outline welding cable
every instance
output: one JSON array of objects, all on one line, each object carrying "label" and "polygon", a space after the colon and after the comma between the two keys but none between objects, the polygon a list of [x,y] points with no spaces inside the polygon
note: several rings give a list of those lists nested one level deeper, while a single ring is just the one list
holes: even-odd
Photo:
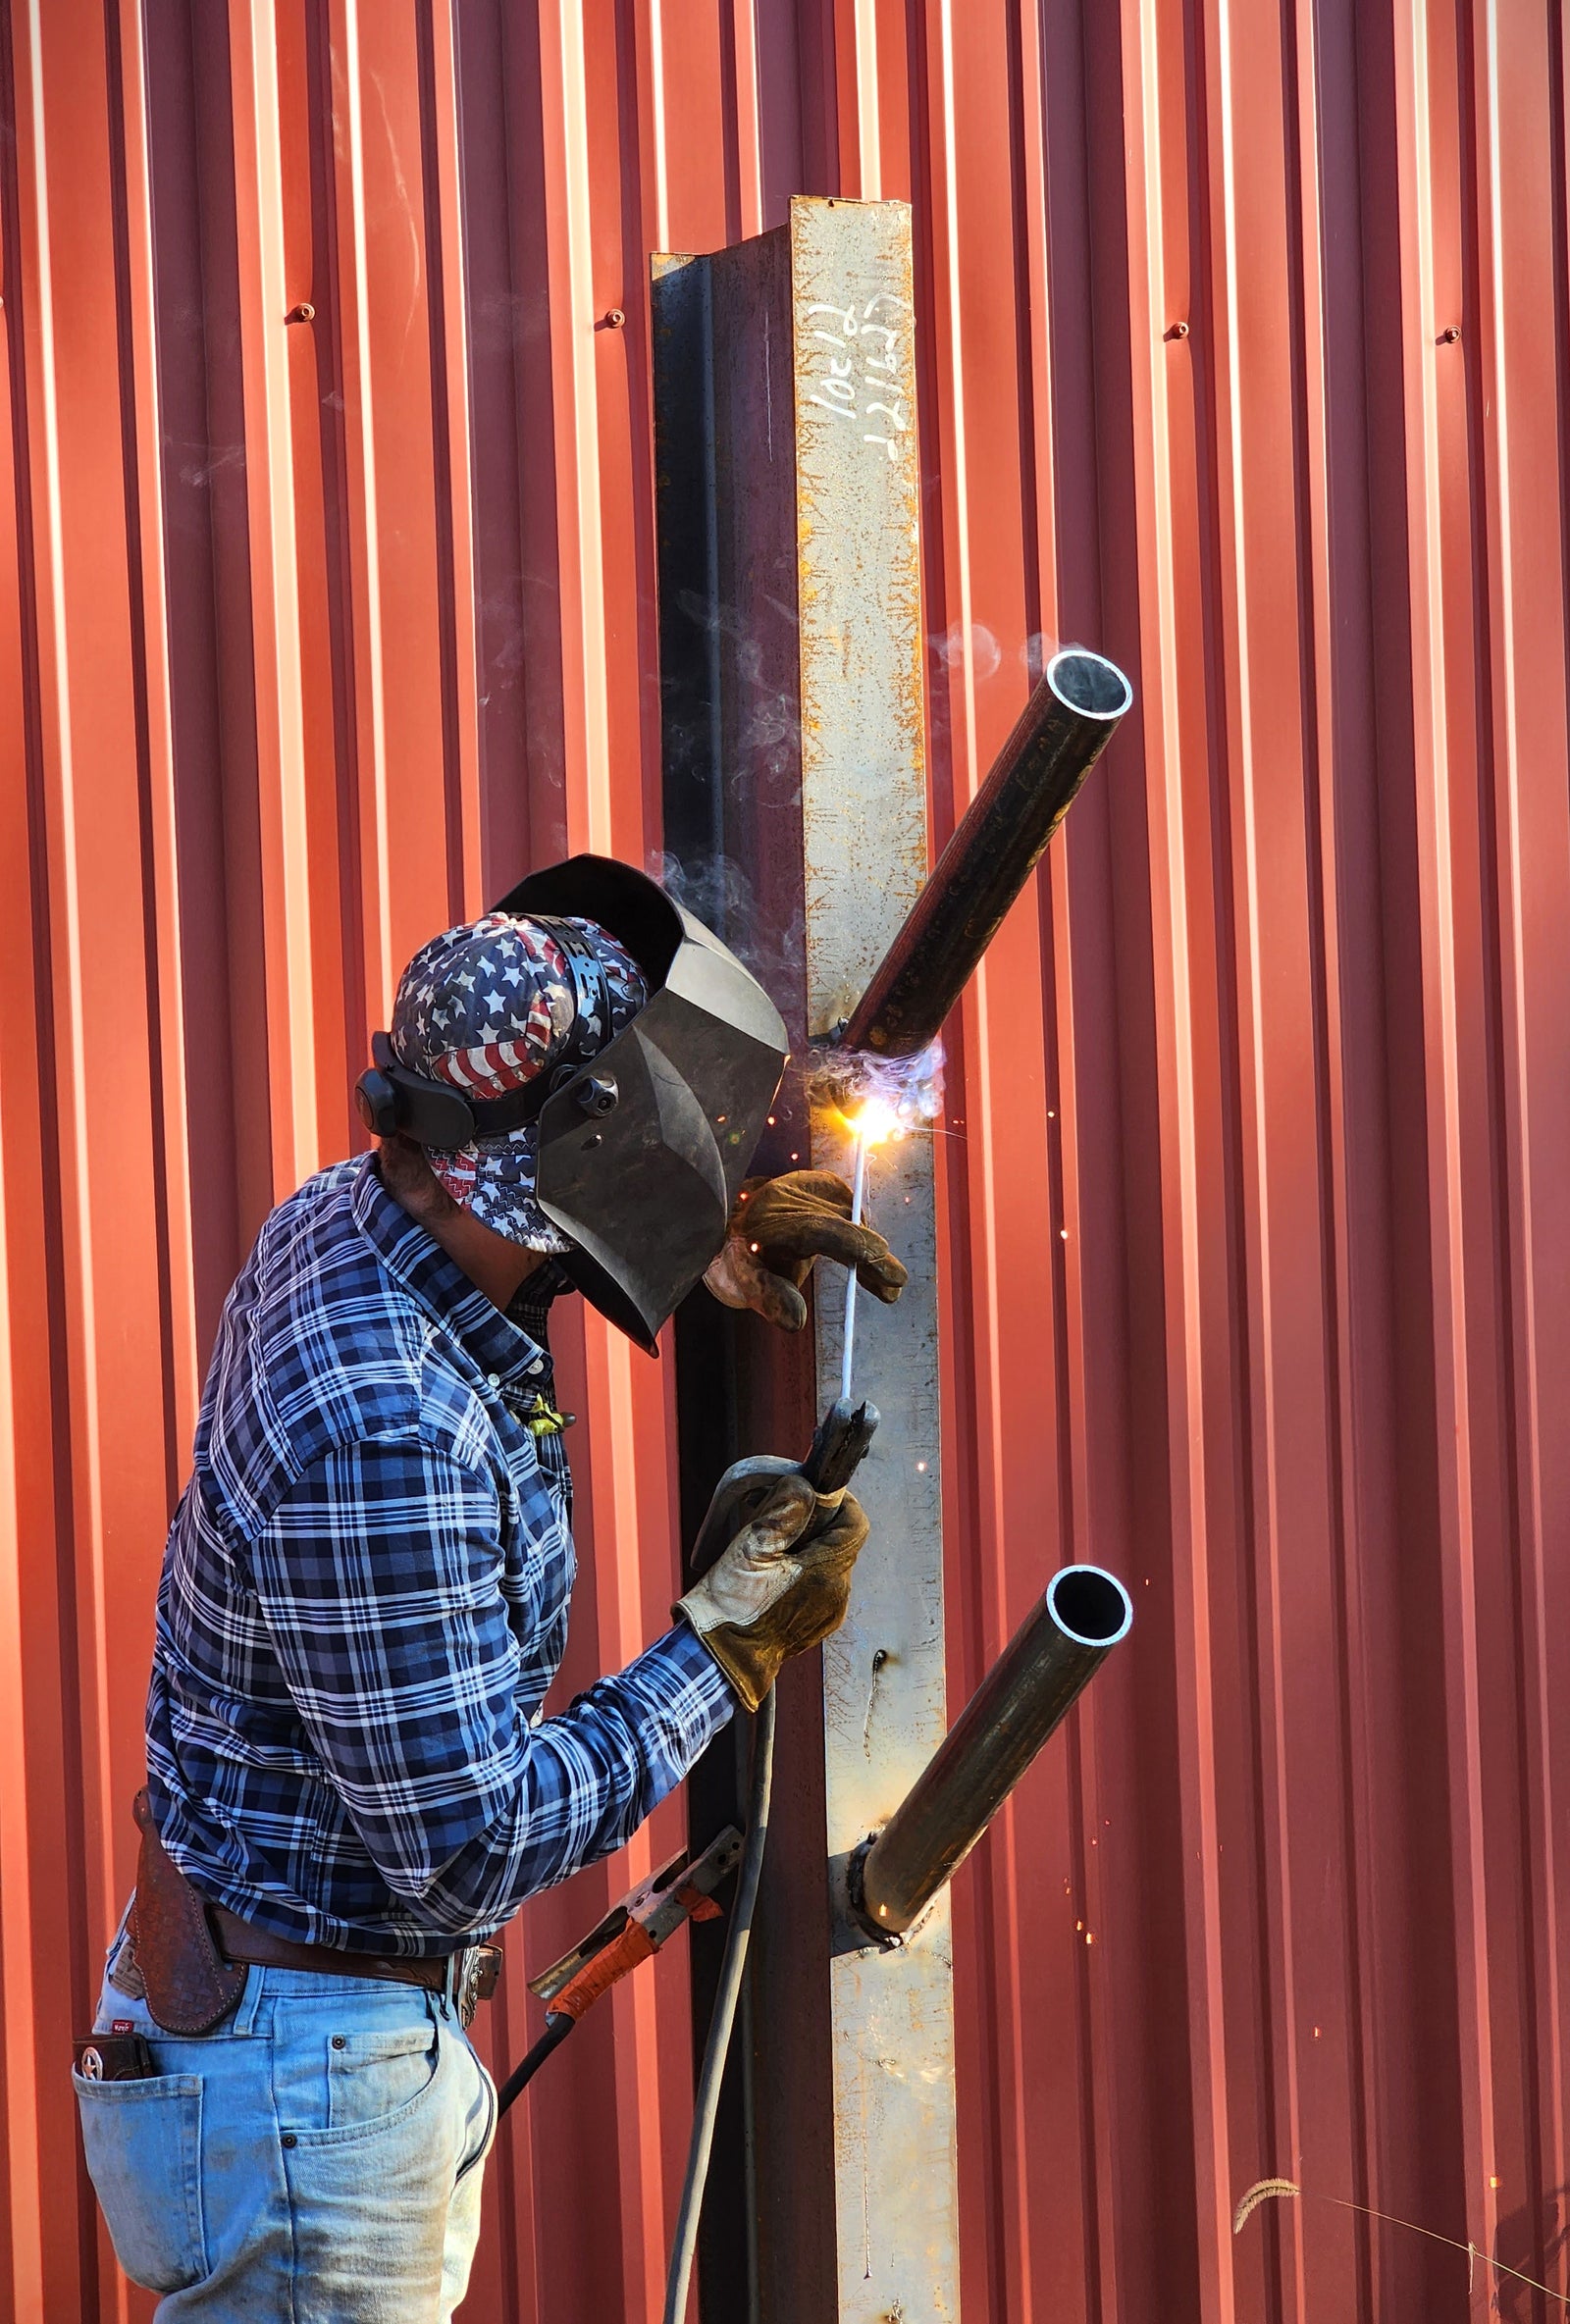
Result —
[{"label": "welding cable", "polygon": [[497,2120],[507,2112],[548,2058],[573,2029],[577,2019],[564,2012],[559,2014],[548,2014],[545,2031],[500,2088],[497,2094]]},{"label": "welding cable", "polygon": [[755,1723],[746,1839],[695,2104],[694,2123],[667,2281],[663,2324],[683,2324],[696,2248],[701,2208],[715,2127],[721,2086],[743,1980],[760,1878],[770,1809],[776,1716],[773,1689],[761,1701]]}]

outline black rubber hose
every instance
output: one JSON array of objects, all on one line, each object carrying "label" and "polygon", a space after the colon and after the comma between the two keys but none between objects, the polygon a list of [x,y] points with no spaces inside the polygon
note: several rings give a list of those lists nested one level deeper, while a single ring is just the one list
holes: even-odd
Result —
[{"label": "black rubber hose", "polygon": [[548,2015],[545,2031],[520,2063],[509,2076],[498,2092],[497,2119],[506,2113],[549,2056],[567,2038],[577,2021],[572,2016],[562,2013]]}]

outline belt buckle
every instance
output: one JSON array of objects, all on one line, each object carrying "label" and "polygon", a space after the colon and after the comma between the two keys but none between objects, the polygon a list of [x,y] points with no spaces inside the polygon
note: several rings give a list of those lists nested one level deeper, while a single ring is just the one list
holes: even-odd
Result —
[{"label": "belt buckle", "polygon": [[469,1945],[458,1955],[454,1997],[461,2025],[466,2032],[472,2023],[478,2005],[481,1963],[481,1948]]},{"label": "belt buckle", "polygon": [[471,2025],[479,2000],[491,1998],[497,1988],[501,1966],[501,1948],[494,1941],[485,1941],[466,1948],[454,1958],[455,1968],[452,1985],[453,1997],[465,2030]]}]

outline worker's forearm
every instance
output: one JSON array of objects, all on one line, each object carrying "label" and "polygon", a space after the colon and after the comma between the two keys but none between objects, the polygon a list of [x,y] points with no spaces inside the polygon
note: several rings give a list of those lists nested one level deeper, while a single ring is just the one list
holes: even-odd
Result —
[{"label": "worker's forearm", "polygon": [[734,1712],[734,1696],[711,1657],[687,1628],[679,1627],[621,1673],[601,1680],[560,1714],[520,1733],[517,1788],[503,1813],[458,1850],[412,1903],[433,1930],[457,1937],[501,1926],[527,1897],[622,1845],[682,1777]]}]

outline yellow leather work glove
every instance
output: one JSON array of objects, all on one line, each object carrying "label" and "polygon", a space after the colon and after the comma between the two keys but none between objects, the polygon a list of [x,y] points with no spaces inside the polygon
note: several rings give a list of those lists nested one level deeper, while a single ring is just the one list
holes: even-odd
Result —
[{"label": "yellow leather work glove", "polygon": [[725,1246],[705,1274],[706,1285],[720,1302],[735,1309],[750,1308],[782,1329],[801,1330],[809,1315],[802,1288],[819,1256],[855,1267],[861,1286],[885,1303],[896,1302],[909,1277],[882,1235],[865,1225],[852,1225],[853,1191],[844,1178],[830,1171],[803,1170],[745,1181],[729,1221]]},{"label": "yellow leather work glove", "polygon": [[810,1648],[840,1626],[847,1612],[854,1563],[868,1534],[868,1523],[859,1503],[847,1491],[820,1497],[798,1472],[782,1476],[755,1517],[740,1529],[706,1575],[678,1602],[673,1612],[685,1619],[725,1675],[746,1709],[756,1712],[785,1660]]}]

